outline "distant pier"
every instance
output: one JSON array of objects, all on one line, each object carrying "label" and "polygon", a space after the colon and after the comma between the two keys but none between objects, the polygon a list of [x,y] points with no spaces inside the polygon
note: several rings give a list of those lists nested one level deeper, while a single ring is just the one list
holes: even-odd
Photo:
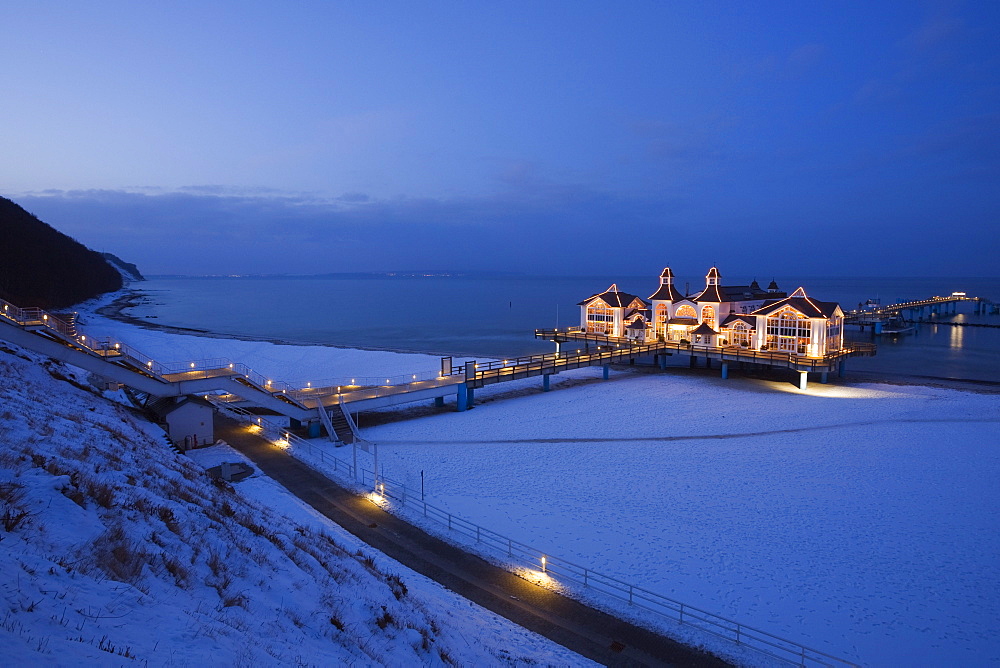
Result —
[{"label": "distant pier", "polygon": [[846,313],[844,320],[845,325],[856,325],[863,331],[870,326],[874,334],[895,333],[901,330],[889,329],[890,323],[926,323],[965,326],[998,327],[1000,325],[980,323],[960,323],[938,320],[934,316],[956,314],[960,305],[967,303],[973,303],[973,313],[977,315],[996,314],[999,308],[992,300],[981,297],[969,297],[965,292],[955,292],[948,296],[937,296],[924,299],[901,302],[885,306],[876,306],[870,309],[856,309]]}]

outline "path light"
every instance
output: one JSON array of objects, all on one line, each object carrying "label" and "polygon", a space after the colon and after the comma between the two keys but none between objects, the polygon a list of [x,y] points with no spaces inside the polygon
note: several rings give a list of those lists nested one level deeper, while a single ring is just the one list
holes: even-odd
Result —
[{"label": "path light", "polygon": [[541,558],[541,569],[543,573],[547,572],[547,561],[546,556],[543,555]]},{"label": "path light", "polygon": [[151,368],[153,363],[152,361],[148,361],[147,363],[147,367],[150,368]]},{"label": "path light", "polygon": [[311,388],[311,382],[307,382],[307,388]]}]

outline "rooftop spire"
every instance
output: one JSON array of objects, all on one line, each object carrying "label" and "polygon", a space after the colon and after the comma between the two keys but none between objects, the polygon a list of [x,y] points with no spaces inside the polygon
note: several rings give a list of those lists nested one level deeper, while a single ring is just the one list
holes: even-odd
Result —
[{"label": "rooftop spire", "polygon": [[711,268],[706,276],[706,286],[719,285],[720,276],[716,266],[711,267]]}]

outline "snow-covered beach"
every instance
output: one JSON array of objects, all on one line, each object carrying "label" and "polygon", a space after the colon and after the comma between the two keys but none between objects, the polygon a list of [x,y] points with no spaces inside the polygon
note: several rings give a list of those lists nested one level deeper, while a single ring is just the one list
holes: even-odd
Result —
[{"label": "snow-covered beach", "polygon": [[[1000,555],[1000,494],[993,489],[1000,464],[997,395],[911,385],[846,382],[800,390],[787,383],[734,377],[726,381],[705,373],[618,371],[602,382],[597,371],[585,369],[559,376],[551,393],[540,395],[540,380],[505,384],[477,393],[478,407],[469,413],[446,412],[410,420],[361,422],[364,436],[379,443],[385,474],[417,486],[424,470],[428,500],[456,514],[551,553],[717,613],[865,665],[986,665],[1000,661],[1000,645],[992,629],[999,612],[996,564]],[[84,314],[88,330],[120,337],[145,352],[168,361],[229,357],[282,380],[305,381],[312,377],[413,373],[437,368],[437,357],[317,346],[297,346],[165,333]]]}]

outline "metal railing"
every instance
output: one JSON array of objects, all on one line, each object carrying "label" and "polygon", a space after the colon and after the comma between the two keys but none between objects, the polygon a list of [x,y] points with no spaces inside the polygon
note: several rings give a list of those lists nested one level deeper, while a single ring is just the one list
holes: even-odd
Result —
[{"label": "metal railing", "polygon": [[355,469],[353,465],[311,442],[291,433],[288,429],[239,407],[212,401],[220,411],[227,414],[241,422],[245,423],[258,434],[275,443],[279,447],[298,459],[302,459],[301,454],[304,453],[326,465],[333,467],[334,472],[346,476],[353,481],[355,477]]},{"label": "metal railing", "polygon": [[169,363],[160,362],[122,341],[107,337],[102,338],[87,335],[79,328],[42,309],[36,308],[21,308],[0,299],[0,315],[12,323],[24,328],[43,328],[57,333],[65,341],[84,351],[110,361],[130,366],[134,369],[164,382],[220,377],[230,377],[259,391],[276,395],[286,395],[298,389],[286,383],[273,380],[244,364],[220,358],[205,360]]},{"label": "metal railing", "polygon": [[[570,583],[583,586],[587,591],[606,595],[674,622],[689,626],[792,665],[838,668],[857,668],[857,664],[734,620],[729,619],[558,557],[482,526],[426,502],[424,495],[400,482],[361,467],[357,468],[311,443],[264,419],[237,408],[222,405],[219,409],[228,412],[277,441],[277,446],[309,465],[311,458],[333,468],[334,472],[346,477],[354,484],[373,491],[376,501],[387,510],[395,510],[389,499],[398,502],[400,508],[410,510],[474,541],[480,547],[500,557],[512,571],[545,586],[545,578],[551,578],[561,584]],[[518,573],[517,568],[527,569],[528,573]]]},{"label": "metal railing", "polygon": [[[840,350],[830,352],[821,357],[808,357],[794,354],[788,351],[757,350],[735,346],[713,346],[702,344],[662,341],[651,343],[636,343],[624,338],[592,333],[557,330],[535,329],[535,337],[550,340],[562,337],[567,342],[572,341],[595,342],[599,344],[598,351],[612,346],[623,356],[627,356],[630,352],[635,355],[662,352],[682,352],[699,356],[716,356],[720,359],[735,361],[766,362],[780,362],[788,365],[818,367],[828,366],[844,357],[855,355],[873,355],[876,350],[875,344],[860,342],[845,342]],[[586,355],[591,353],[583,353],[577,348],[577,355]],[[568,358],[573,354],[559,353]]]},{"label": "metal railing", "polygon": [[427,503],[418,492],[381,474],[377,479],[372,472],[361,468],[362,485],[372,485],[376,495],[397,501],[405,508],[415,510],[424,517],[435,521],[512,561],[514,565],[530,569],[543,586],[546,575],[562,583],[571,582],[612,597],[670,620],[687,625],[793,665],[812,666],[848,667],[856,664],[821,651],[684,603],[558,557],[488,529]]}]

